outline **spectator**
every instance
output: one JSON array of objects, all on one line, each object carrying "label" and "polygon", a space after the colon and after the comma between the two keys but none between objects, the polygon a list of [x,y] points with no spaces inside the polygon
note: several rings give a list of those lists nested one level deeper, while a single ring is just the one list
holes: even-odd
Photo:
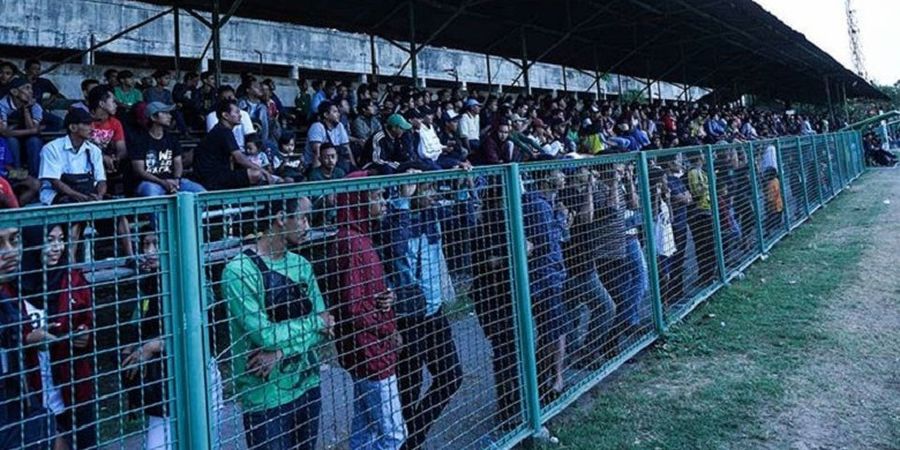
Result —
[{"label": "spectator", "polygon": [[[41,123],[46,127],[48,131],[56,131],[62,128],[62,119],[48,112],[52,105],[56,100],[65,98],[51,81],[45,78],[41,77],[41,62],[35,59],[30,59],[25,62],[25,75],[32,88],[34,100],[46,110]],[[45,94],[48,94],[45,100]]]},{"label": "spectator", "polygon": [[416,151],[412,146],[412,140],[403,138],[412,128],[411,124],[399,114],[393,114],[387,118],[384,130],[375,134],[366,145],[366,155],[371,155],[372,165],[383,174],[392,174],[401,169],[401,164],[407,166],[413,162]]},{"label": "spectator", "polygon": [[677,157],[673,156],[660,159],[660,163],[665,165],[665,178],[670,197],[672,231],[674,240],[675,251],[669,259],[668,264],[670,269],[668,277],[669,281],[668,288],[662,292],[666,301],[674,302],[682,299],[684,294],[684,266],[688,232],[688,207],[692,204],[693,200],[691,193],[683,181],[684,173],[681,163]]},{"label": "spectator", "polygon": [[702,152],[698,152],[691,155],[691,167],[688,173],[688,186],[694,201],[688,209],[688,219],[696,250],[698,269],[699,285],[706,287],[714,278],[717,272],[715,264],[716,260],[712,223],[711,204],[708,179],[705,167],[705,158]]},{"label": "spectator", "polygon": [[312,266],[306,259],[288,250],[305,241],[308,228],[309,200],[302,198],[272,201],[267,206],[259,225],[263,233],[255,245],[246,249],[226,265],[222,278],[229,314],[234,355],[235,388],[244,412],[244,426],[248,449],[316,449],[321,402],[319,358],[315,349],[333,335],[334,319],[326,310]]},{"label": "spectator", "polygon": [[337,148],[339,157],[338,166],[347,172],[358,166],[349,147],[350,140],[346,130],[340,120],[340,112],[337,105],[329,101],[319,103],[319,120],[311,125],[308,132],[306,147],[304,153],[304,162],[311,167],[318,167],[320,163],[320,148],[323,143],[328,143]]},{"label": "spectator", "polygon": [[171,81],[171,75],[170,71],[163,69],[157,69],[151,76],[155,83],[152,87],[145,84],[143,94],[143,99],[146,103],[159,102],[166,104],[175,104],[173,97],[172,92],[166,89]]},{"label": "spectator", "polygon": [[150,128],[141,134],[129,151],[129,155],[134,173],[139,183],[136,188],[136,194],[141,197],[147,197],[171,194],[181,191],[190,192],[204,192],[204,187],[190,180],[183,178],[183,168],[180,144],[176,138],[167,131],[171,126],[173,105],[167,105],[157,102],[153,102],[147,105],[146,112],[151,124]]},{"label": "spectator", "polygon": [[5,140],[0,139],[0,209],[6,209],[17,208],[21,205],[27,205],[35,200],[40,189],[40,184],[37,179],[28,175],[27,171],[16,168],[13,164],[12,156],[6,146]]},{"label": "spectator", "polygon": [[371,99],[363,99],[359,101],[357,109],[358,113],[356,117],[351,124],[350,128],[351,134],[350,138],[351,142],[361,147],[365,144],[365,142],[375,134],[383,129],[381,123],[377,117],[377,106]]},{"label": "spectator", "polygon": [[104,80],[104,84],[108,85],[111,88],[115,90],[115,88],[119,87],[119,80],[118,76],[119,72],[117,69],[111,68],[104,71],[103,76]]},{"label": "spectator", "polygon": [[[122,183],[121,178],[123,174],[119,166],[127,158],[127,150],[124,129],[120,121],[116,118],[117,106],[113,93],[108,86],[97,86],[88,93],[88,106],[93,117],[92,130],[90,140],[102,151],[104,166],[108,178],[115,178],[118,185]],[[113,188],[114,193],[122,193],[121,185]]]},{"label": "spectator", "polygon": [[[240,119],[240,124],[235,126],[232,131],[236,142],[241,150],[245,150],[245,136],[255,132],[254,127],[249,115],[246,111],[239,109]],[[218,90],[218,102],[227,101],[235,102],[235,91],[230,85],[223,85]],[[207,114],[206,119],[206,130],[208,134],[220,121],[215,109]]]},{"label": "spectator", "polygon": [[7,61],[0,61],[0,98],[7,96],[10,90],[10,84],[16,77],[18,70],[16,66],[12,63]]},{"label": "spectator", "polygon": [[54,415],[57,434],[55,448],[93,448],[97,442],[94,353],[94,305],[92,290],[80,269],[70,267],[66,250],[66,226],[50,225],[45,228],[41,226],[30,227],[23,230],[25,252],[23,257],[22,314],[30,319],[23,324],[22,331],[26,345],[24,359],[29,388],[43,399],[43,406]]},{"label": "spectator", "polygon": [[100,85],[99,81],[95,79],[84,79],[80,85],[83,99],[71,105],[71,108],[79,108],[90,113],[90,109],[88,105],[88,97],[91,90],[95,87]]},{"label": "spectator", "polygon": [[200,75],[195,72],[186,72],[181,83],[177,83],[173,88],[172,92],[172,96],[178,111],[183,117],[185,122],[193,128],[201,129],[205,123],[204,117],[205,113],[203,109],[203,97],[200,87]]},{"label": "spectator", "polygon": [[237,143],[233,130],[240,125],[241,116],[240,110],[233,101],[223,101],[217,108],[216,115],[219,121],[210,131],[197,148],[195,158],[196,174],[201,184],[209,190],[218,190],[240,188],[262,183],[271,184],[275,182],[275,178],[270,174],[251,162],[245,157]]},{"label": "spectator", "polygon": [[[334,296],[336,319],[336,345],[341,365],[352,377],[354,402],[350,441],[350,449],[378,449],[395,450],[401,448],[407,436],[401,406],[396,367],[401,339],[396,327],[393,306],[395,295],[386,285],[382,262],[377,253],[371,235],[373,228],[384,214],[384,190],[378,189],[369,191],[342,193],[337,197],[339,226],[331,253],[329,273],[334,277],[329,285],[336,289]],[[363,178],[366,172],[354,172],[348,178]]]},{"label": "spectator", "polygon": [[143,95],[140,90],[136,87],[133,73],[127,69],[117,73],[118,84],[113,88],[108,82],[109,87],[114,89],[114,94],[117,102],[126,108],[126,110],[129,109],[139,102],[143,101]]},{"label": "spectator", "polygon": [[273,166],[276,170],[276,174],[287,182],[300,182],[305,180],[306,167],[303,163],[303,154],[296,151],[295,134],[288,132],[284,132],[279,139],[279,149],[273,154]]},{"label": "spectator", "polygon": [[480,119],[481,104],[474,98],[468,98],[465,103],[465,109],[460,120],[459,129],[459,133],[462,140],[463,146],[467,149],[470,154],[477,154],[480,149],[481,130]]},{"label": "spectator", "polygon": [[[9,93],[0,100],[0,135],[4,138],[7,149],[10,153],[11,163],[15,168],[21,168],[23,155],[27,159],[29,175],[36,176],[38,172],[42,142],[39,135],[44,112],[40,105],[33,97],[30,83],[25,78],[15,78],[9,84]],[[23,146],[25,150],[25,155],[21,154]]]},{"label": "spectator", "polygon": [[24,378],[25,372],[22,363],[25,359],[26,348],[21,331],[23,319],[20,309],[17,277],[20,265],[20,254],[21,250],[18,228],[0,228],[0,346],[2,362],[0,366],[0,380],[5,388],[0,390],[0,404],[4,405],[0,418],[0,448],[9,449],[42,450],[49,447],[47,439],[56,434],[54,429],[52,435],[47,426],[53,422],[41,400],[28,396],[29,388]]},{"label": "spectator", "polygon": [[44,205],[87,202],[101,200],[107,192],[106,175],[103,169],[103,156],[101,151],[91,140],[93,117],[83,110],[73,109],[64,117],[68,135],[52,140],[41,149],[40,170],[41,189],[40,200]]},{"label": "spectator", "polygon": [[319,107],[322,102],[330,99],[328,95],[323,88],[323,82],[319,80],[314,80],[312,83],[312,87],[313,93],[310,104],[308,115],[311,118],[315,117],[319,112],[320,108]]},{"label": "spectator", "polygon": [[215,109],[218,94],[215,81],[215,74],[210,71],[205,71],[200,74],[201,85],[199,89],[200,101],[200,108],[198,112],[204,117]]},{"label": "spectator", "polygon": [[481,146],[476,163],[480,165],[489,165],[513,162],[521,162],[525,161],[524,155],[520,152],[518,147],[509,139],[510,135],[510,127],[508,122],[502,121],[488,134]]},{"label": "spectator", "polygon": [[266,148],[274,148],[274,145],[270,145],[271,139],[269,124],[268,108],[262,97],[263,96],[261,85],[255,78],[245,81],[244,95],[239,99],[238,104],[240,108],[248,113]]},{"label": "spectator", "polygon": [[338,153],[336,148],[328,143],[324,143],[320,148],[320,165],[311,169],[308,177],[309,181],[321,181],[344,178],[347,174],[344,170],[337,166],[338,158]]},{"label": "spectator", "polygon": [[295,98],[295,105],[297,125],[305,125],[310,115],[312,99],[312,96],[309,92],[309,84],[307,80],[301,78],[297,80],[298,95]]},{"label": "spectator", "polygon": [[770,168],[763,171],[763,181],[765,188],[765,210],[766,214],[765,221],[765,227],[769,238],[775,236],[779,228],[784,225],[784,218],[783,214],[784,210],[781,185],[777,171]]}]

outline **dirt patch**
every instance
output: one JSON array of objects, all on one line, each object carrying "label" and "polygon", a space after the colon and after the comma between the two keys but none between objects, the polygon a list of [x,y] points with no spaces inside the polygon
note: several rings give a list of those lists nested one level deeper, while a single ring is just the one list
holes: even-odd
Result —
[{"label": "dirt patch", "polygon": [[900,222],[900,178],[880,174],[868,177],[857,189],[871,189],[892,202],[888,210],[873,227],[835,230],[839,234],[862,232],[867,234],[867,247],[854,275],[825,304],[822,330],[836,343],[809,356],[808,362],[794,372],[785,382],[787,394],[778,405],[762,410],[762,435],[754,439],[753,447],[785,449],[900,449],[900,326],[900,232],[897,227]]}]

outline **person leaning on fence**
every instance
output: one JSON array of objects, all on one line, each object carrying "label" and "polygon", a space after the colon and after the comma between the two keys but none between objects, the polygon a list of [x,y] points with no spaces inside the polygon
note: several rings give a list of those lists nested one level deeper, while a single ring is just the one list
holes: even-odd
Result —
[{"label": "person leaning on fence", "polygon": [[[399,195],[390,201],[389,212],[383,223],[385,246],[384,257],[389,284],[396,297],[394,307],[399,331],[405,344],[401,347],[398,371],[402,408],[409,435],[403,449],[420,449],[430,429],[446,407],[462,382],[462,369],[449,322],[443,312],[443,302],[455,300],[455,294],[443,250],[440,207],[434,203],[434,186],[424,183],[419,185],[411,184],[401,186]],[[424,369],[431,375],[431,383],[423,396]]]},{"label": "person leaning on fence", "polygon": [[562,295],[567,274],[562,249],[564,228],[554,213],[558,191],[565,187],[565,176],[559,171],[545,172],[533,172],[534,182],[522,198],[526,240],[533,246],[528,259],[531,293],[538,337],[538,375],[542,397],[546,402],[556,398],[565,389],[563,376],[567,328],[565,304]]},{"label": "person leaning on fence", "polygon": [[244,414],[245,435],[249,449],[315,449],[321,403],[319,364],[316,348],[331,336],[334,319],[327,311],[311,263],[299,255],[288,250],[304,242],[309,225],[310,202],[302,197],[298,199],[274,200],[267,204],[259,223],[262,233],[255,246],[246,249],[226,265],[222,277],[230,320],[235,386]]},{"label": "person leaning on fence", "polygon": [[209,190],[219,190],[241,188],[259,184],[270,184],[276,181],[275,177],[248,160],[239,147],[233,132],[233,128],[241,126],[241,117],[240,110],[234,101],[223,101],[217,106],[216,113],[219,121],[210,131],[195,151],[194,157],[196,174],[201,184]]},{"label": "person leaning on fence", "polygon": [[31,391],[29,384],[23,379],[26,373],[21,365],[25,350],[22,333],[23,324],[17,278],[19,275],[21,254],[20,235],[18,228],[0,228],[0,386],[0,449],[5,450],[21,449],[30,450],[45,450],[51,448],[53,440],[49,430],[55,430],[53,415],[44,407],[40,393]]},{"label": "person leaning on fence", "polygon": [[689,190],[682,179],[684,175],[681,163],[676,155],[660,157],[658,161],[665,169],[665,179],[668,188],[670,201],[672,230],[674,239],[675,251],[668,263],[670,269],[668,278],[669,282],[662,294],[666,302],[674,302],[680,300],[684,293],[684,270],[685,254],[687,246],[688,224],[687,210],[693,199]]},{"label": "person leaning on fence", "polygon": [[21,312],[27,319],[22,328],[23,341],[25,345],[24,361],[29,387],[36,392],[41,392],[45,407],[55,415],[58,448],[93,448],[97,442],[94,352],[94,340],[93,293],[82,271],[70,265],[66,250],[66,227],[62,225],[26,227],[23,231],[24,243],[22,293]]},{"label": "person leaning on fence", "polygon": [[[354,450],[366,449],[379,450],[399,449],[406,438],[406,428],[403,419],[397,375],[398,350],[401,344],[393,310],[394,294],[387,286],[382,263],[373,243],[372,235],[384,213],[385,207],[382,189],[338,194],[338,229],[329,258],[329,287],[334,288],[331,307],[336,313],[336,346],[341,366],[350,373],[353,383],[354,400],[350,442],[350,448]],[[365,177],[367,172],[353,172],[346,177],[356,179]]]}]

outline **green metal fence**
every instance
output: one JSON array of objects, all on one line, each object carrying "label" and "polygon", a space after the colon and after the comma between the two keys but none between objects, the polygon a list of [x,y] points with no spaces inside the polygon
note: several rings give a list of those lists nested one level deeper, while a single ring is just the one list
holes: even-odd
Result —
[{"label": "green metal fence", "polygon": [[747,143],[672,149],[580,159],[384,177],[368,177],[249,190],[0,212],[0,296],[3,300],[3,380],[7,387],[1,400],[6,410],[0,438],[21,445],[30,440],[66,439],[76,448],[265,448],[280,439],[302,448],[365,447],[375,440],[389,446],[408,441],[408,447],[505,448],[542,433],[545,423],[656,339],[823,206],[863,172],[860,134],[848,132]]}]

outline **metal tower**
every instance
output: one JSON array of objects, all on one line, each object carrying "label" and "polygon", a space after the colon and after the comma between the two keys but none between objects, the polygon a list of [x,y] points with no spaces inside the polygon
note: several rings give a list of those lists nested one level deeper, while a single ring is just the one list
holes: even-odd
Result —
[{"label": "metal tower", "polygon": [[865,61],[861,45],[859,25],[857,19],[857,11],[853,8],[853,4],[852,0],[845,0],[846,12],[851,53],[855,71],[859,76],[868,81],[869,77],[865,65]]}]

